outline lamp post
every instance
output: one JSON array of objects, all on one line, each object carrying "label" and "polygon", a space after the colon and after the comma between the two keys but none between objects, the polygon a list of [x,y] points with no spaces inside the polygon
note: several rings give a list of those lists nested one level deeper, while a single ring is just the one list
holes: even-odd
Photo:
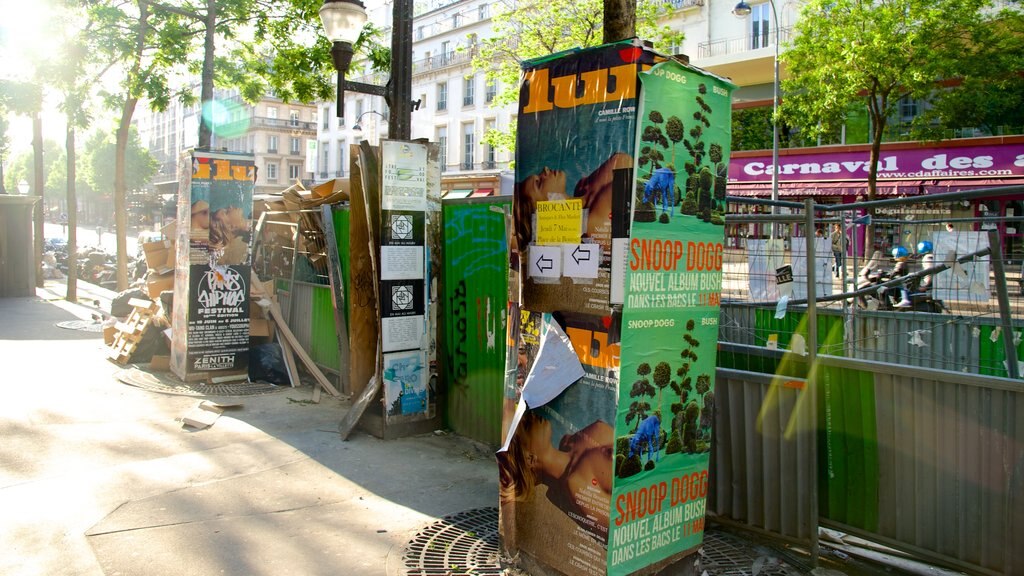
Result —
[{"label": "lamp post", "polygon": [[411,138],[412,84],[412,0],[394,0],[393,11],[390,78],[385,86],[349,81],[344,79],[352,60],[354,43],[367,19],[365,7],[360,0],[325,0],[319,11],[326,35],[332,43],[332,60],[337,73],[337,118],[344,118],[344,94],[345,90],[383,97],[390,110],[388,137],[395,139],[407,140]]},{"label": "lamp post", "polygon": [[[774,60],[772,124],[773,128],[772,175],[771,199],[774,203],[779,200],[779,182],[778,178],[779,158],[779,130],[777,117],[780,86],[779,61],[779,48],[780,44],[779,31],[779,19],[774,0],[769,0],[769,4],[772,10],[774,33]],[[740,0],[731,13],[743,19],[751,14],[753,8],[744,0]],[[771,227],[773,240],[776,236],[776,224],[772,223]],[[772,214],[777,213],[777,206],[772,205]]]},{"label": "lamp post", "polygon": [[362,113],[357,118],[355,123],[352,127],[353,130],[362,130],[362,126],[360,124],[362,118],[367,115],[371,114],[375,114],[380,116],[386,122],[388,121],[388,117],[384,114],[380,112],[374,110],[370,110]]}]

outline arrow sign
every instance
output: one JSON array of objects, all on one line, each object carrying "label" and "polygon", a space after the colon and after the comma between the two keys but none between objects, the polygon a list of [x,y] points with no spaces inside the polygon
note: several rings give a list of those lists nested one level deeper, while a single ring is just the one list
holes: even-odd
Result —
[{"label": "arrow sign", "polygon": [[563,245],[563,266],[562,275],[577,278],[597,278],[599,265],[601,260],[600,246],[596,244],[580,244],[576,245]]},{"label": "arrow sign", "polygon": [[584,250],[582,246],[578,246],[572,251],[571,256],[575,261],[578,266],[582,262],[587,262],[591,260],[591,252],[585,249]]},{"label": "arrow sign", "polygon": [[561,277],[562,273],[563,258],[561,246],[551,246],[531,245],[529,248],[528,260],[529,264],[528,271],[529,276],[539,278],[549,278],[556,279]]}]

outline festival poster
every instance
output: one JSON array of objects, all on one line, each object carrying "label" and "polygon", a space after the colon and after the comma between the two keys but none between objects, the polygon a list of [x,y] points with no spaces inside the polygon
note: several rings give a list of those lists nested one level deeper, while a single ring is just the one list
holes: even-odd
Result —
[{"label": "festival poster", "polygon": [[543,312],[562,310],[605,315],[610,308],[614,229],[618,229],[612,217],[627,218],[626,213],[615,209],[615,199],[628,196],[632,176],[638,84],[637,71],[650,66],[656,56],[630,40],[565,54],[525,63],[520,99],[517,134],[513,250],[517,252],[522,282],[522,305],[525,309]]},{"label": "festival poster", "polygon": [[179,377],[188,380],[192,376],[215,371],[245,372],[248,366],[250,301],[249,297],[252,197],[255,174],[254,160],[251,155],[194,151],[187,156],[190,173],[182,175],[182,194],[179,200],[178,265],[175,282],[175,310],[173,316],[172,368]]},{"label": "festival poster", "polygon": [[724,234],[725,190],[730,149],[731,83],[670,60],[640,75],[642,86],[637,132],[641,151],[637,156],[635,195],[627,258],[622,329],[621,373],[615,425],[616,449],[606,573],[624,575],[697,548],[702,543],[710,456]]},{"label": "festival poster", "polygon": [[[519,312],[518,329],[510,329],[510,333],[518,332],[518,354],[506,385],[506,420],[514,423],[514,433],[499,456],[502,543],[507,550],[525,552],[544,564],[568,574],[599,576],[604,574],[612,480],[616,387],[619,357],[618,338],[611,332],[619,325],[608,318],[583,314]],[[526,406],[518,396],[524,382],[540,362],[540,345],[556,324],[568,338],[585,374],[555,398],[540,406]],[[514,417],[509,414],[510,404],[518,405],[520,412]]]}]

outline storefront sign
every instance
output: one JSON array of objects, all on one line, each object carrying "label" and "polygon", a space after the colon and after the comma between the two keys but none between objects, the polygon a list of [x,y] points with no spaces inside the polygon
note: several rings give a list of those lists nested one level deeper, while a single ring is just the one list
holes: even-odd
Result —
[{"label": "storefront sign", "polygon": [[[1007,144],[1000,146],[972,146],[952,148],[931,148],[900,150],[882,150],[878,164],[878,180],[918,180],[964,178],[991,178],[1024,177],[1024,144]],[[779,158],[779,180],[786,181],[866,180],[869,172],[869,154],[867,150],[855,152],[829,152],[827,148],[818,148],[816,153],[785,155]],[[767,182],[771,180],[773,167],[771,155],[760,157],[733,158],[729,166],[729,182]]]}]

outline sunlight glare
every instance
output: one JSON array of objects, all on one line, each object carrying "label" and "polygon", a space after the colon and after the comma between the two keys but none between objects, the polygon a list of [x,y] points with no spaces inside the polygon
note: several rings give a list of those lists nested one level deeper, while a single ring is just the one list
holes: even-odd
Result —
[{"label": "sunlight glare", "polygon": [[55,33],[56,21],[51,3],[47,0],[38,0],[31,2],[16,2],[12,0],[0,0],[0,13],[10,15],[0,23],[0,78],[15,79],[29,79],[34,69],[34,62],[44,62],[54,57],[60,44],[57,40],[60,35]]}]

